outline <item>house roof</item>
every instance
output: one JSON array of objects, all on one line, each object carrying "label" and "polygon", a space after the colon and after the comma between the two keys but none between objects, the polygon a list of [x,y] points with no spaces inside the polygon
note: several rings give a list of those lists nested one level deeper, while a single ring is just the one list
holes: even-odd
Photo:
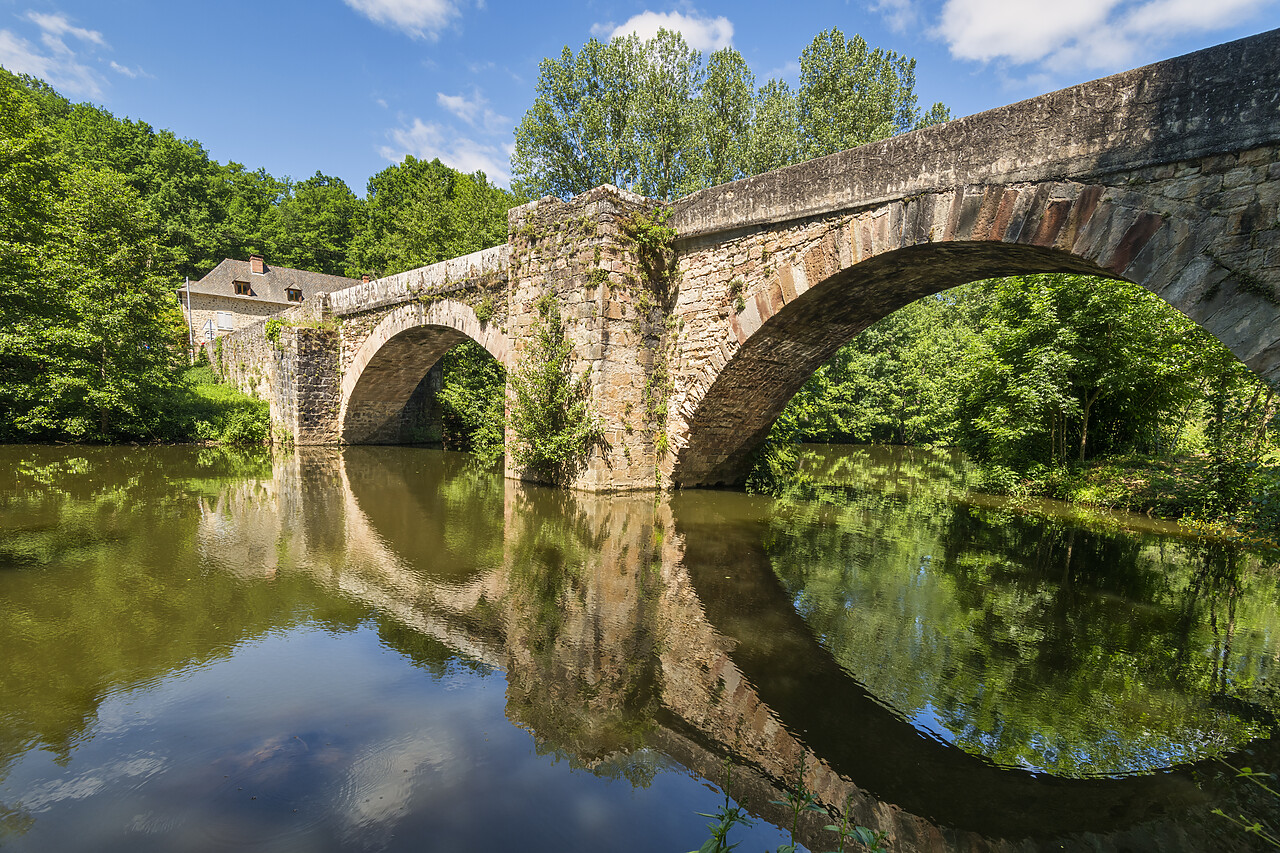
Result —
[{"label": "house roof", "polygon": [[[325,293],[353,286],[361,282],[349,278],[264,264],[264,274],[252,274],[249,260],[225,259],[201,279],[189,284],[190,293],[222,296],[260,302],[267,302],[287,304],[286,289],[301,289],[304,300],[320,293]],[[236,295],[235,282],[243,282],[250,285],[251,295]]]}]

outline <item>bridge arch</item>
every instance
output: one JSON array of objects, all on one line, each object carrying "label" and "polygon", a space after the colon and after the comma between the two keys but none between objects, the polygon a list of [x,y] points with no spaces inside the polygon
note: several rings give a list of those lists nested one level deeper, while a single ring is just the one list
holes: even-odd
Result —
[{"label": "bridge arch", "polygon": [[495,325],[481,323],[471,307],[460,301],[441,299],[424,303],[414,302],[402,304],[383,317],[363,340],[347,363],[342,377],[338,415],[339,438],[343,444],[393,444],[401,442],[401,420],[407,404],[428,371],[449,350],[467,340],[476,341],[504,366],[508,363],[509,343],[506,335]]},{"label": "bridge arch", "polygon": [[[994,184],[930,191],[847,215],[759,229],[759,235],[791,226],[804,232],[803,242],[779,265],[749,264],[735,287],[747,297],[729,316],[728,326],[709,359],[677,386],[668,426],[672,447],[670,479],[677,486],[733,484],[742,480],[749,454],[764,438],[776,417],[818,366],[863,329],[912,301],[971,281],[1009,275],[1054,272],[1082,273],[1136,283],[1157,295],[1221,340],[1243,362],[1271,383],[1280,382],[1280,308],[1251,274],[1226,261],[1254,226],[1238,217],[1219,216],[1181,200],[1125,188],[1057,180],[1011,184]],[[753,235],[745,233],[738,241],[750,244]]]}]

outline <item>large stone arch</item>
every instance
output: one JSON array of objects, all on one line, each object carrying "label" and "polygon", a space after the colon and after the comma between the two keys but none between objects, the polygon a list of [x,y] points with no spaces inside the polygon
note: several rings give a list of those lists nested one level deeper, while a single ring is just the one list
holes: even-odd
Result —
[{"label": "large stone arch", "polygon": [[[747,459],[793,394],[836,349],[869,325],[916,299],[974,280],[1007,275],[1046,272],[1078,272],[1134,282],[1155,293],[1220,339],[1240,360],[1273,384],[1280,383],[1280,309],[1267,282],[1233,264],[1240,243],[1255,225],[1236,216],[1218,216],[1175,198],[1118,187],[1057,180],[973,186],[930,191],[853,213],[804,222],[805,242],[780,263],[743,266],[736,288],[745,295],[744,305],[730,312],[720,338],[698,369],[678,379],[668,424],[673,450],[669,464],[671,482],[679,486],[730,484],[741,481]],[[761,235],[779,226],[761,226]]]},{"label": "large stone arch", "polygon": [[509,348],[507,337],[500,329],[480,322],[471,307],[459,301],[442,299],[425,303],[413,302],[396,306],[374,327],[344,367],[338,415],[338,429],[341,442],[347,444],[380,444],[399,443],[401,415],[410,398],[427,372],[451,348],[469,339],[477,342],[502,364],[507,365]]}]

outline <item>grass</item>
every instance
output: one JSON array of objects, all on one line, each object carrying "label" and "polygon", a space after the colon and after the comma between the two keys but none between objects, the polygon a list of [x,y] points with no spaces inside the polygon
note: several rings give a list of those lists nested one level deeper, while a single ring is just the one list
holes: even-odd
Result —
[{"label": "grass", "polygon": [[270,428],[269,407],[267,403],[220,382],[209,365],[191,367],[182,374],[183,387],[178,396],[173,416],[172,430],[177,438],[223,444],[242,445],[264,444],[269,440]]}]

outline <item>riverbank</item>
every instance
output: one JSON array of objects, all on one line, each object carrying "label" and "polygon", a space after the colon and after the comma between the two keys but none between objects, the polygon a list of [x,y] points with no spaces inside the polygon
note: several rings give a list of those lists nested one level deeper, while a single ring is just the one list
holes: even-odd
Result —
[{"label": "riverbank", "polygon": [[1177,522],[1194,528],[1245,539],[1280,551],[1280,467],[1273,464],[1217,463],[1207,456],[1187,456],[1160,458],[1130,455],[1091,460],[1085,463],[1051,468],[1042,466],[1025,473],[994,466],[978,466],[974,482],[975,488],[998,495],[1051,498],[1076,506],[1131,512]]}]

